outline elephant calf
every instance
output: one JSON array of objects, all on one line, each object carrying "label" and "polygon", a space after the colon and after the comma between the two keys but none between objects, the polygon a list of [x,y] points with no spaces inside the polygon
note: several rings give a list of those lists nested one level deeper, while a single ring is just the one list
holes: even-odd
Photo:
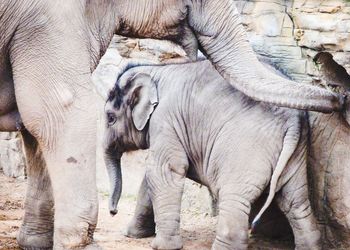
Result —
[{"label": "elephant calf", "polygon": [[[111,213],[116,213],[116,208],[121,192],[121,180],[120,159],[122,152],[150,148],[150,162],[147,166],[146,175],[141,188],[135,216],[128,232],[129,236],[140,237],[148,236],[154,233],[154,221],[157,227],[157,234],[151,245],[157,249],[178,249],[182,247],[182,241],[179,233],[180,209],[185,177],[189,178],[207,186],[219,202],[219,210],[217,235],[212,249],[246,249],[248,237],[248,218],[252,204],[269,185],[269,196],[257,219],[276,196],[278,205],[286,215],[293,229],[297,249],[318,249],[320,237],[309,202],[306,169],[306,121],[304,112],[282,108],[254,101],[233,88],[221,77],[208,61],[182,65],[154,66],[138,67],[130,69],[122,75],[110,95],[105,108],[108,125],[105,136],[105,158],[113,189],[110,204]],[[153,219],[152,204],[154,211]]]}]

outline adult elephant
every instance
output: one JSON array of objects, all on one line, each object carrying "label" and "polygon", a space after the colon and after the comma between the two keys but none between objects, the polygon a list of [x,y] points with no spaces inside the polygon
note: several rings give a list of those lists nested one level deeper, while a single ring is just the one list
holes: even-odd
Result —
[{"label": "adult elephant", "polygon": [[[325,114],[314,112],[309,112],[310,136],[309,169],[310,173],[309,177],[310,181],[310,197],[317,218],[321,226],[322,233],[325,240],[325,248],[330,249],[350,249],[350,240],[349,236],[350,228],[350,218],[349,214],[350,208],[350,197],[349,193],[350,183],[350,116],[348,112],[345,117],[339,113]],[[350,105],[345,110],[349,112]]]},{"label": "adult elephant", "polygon": [[[317,219],[322,236],[322,243],[323,249],[350,249],[350,218],[349,214],[350,208],[350,196],[349,192],[350,184],[350,107],[349,103],[343,113],[333,112],[335,113],[327,114],[316,112],[308,112],[309,134],[308,169],[308,175],[311,205]],[[287,221],[283,217],[276,218],[276,213],[279,214],[275,204],[270,212],[265,215],[256,231],[270,236],[279,237],[288,235],[288,228]],[[258,210],[262,204],[256,204]]]},{"label": "adult elephant", "polygon": [[114,33],[131,36],[148,37],[171,40],[183,46],[193,60],[196,58],[197,47],[203,51],[223,76],[239,90],[254,99],[289,107],[327,112],[341,109],[343,100],[332,92],[315,87],[295,84],[269,73],[258,62],[249,44],[234,4],[231,0],[151,0],[107,0],[91,1],[87,0],[71,1],[37,0],[0,0],[0,131],[15,130],[20,115],[27,131],[23,133],[28,161],[28,187],[25,205],[25,216],[18,238],[19,243],[23,248],[42,249],[48,248],[67,249],[86,245],[91,241],[97,218],[97,197],[95,183],[95,149],[96,119],[93,89],[90,76],[107,47]]},{"label": "adult elephant", "polygon": [[[350,187],[350,106],[349,98],[347,99],[342,112],[334,112],[330,114],[326,114],[318,112],[308,112],[308,121],[309,129],[308,138],[309,142],[308,159],[308,174],[311,205],[316,216],[322,235],[322,243],[324,249],[350,249],[350,219],[349,215],[350,209],[350,195],[348,191]],[[279,212],[275,204],[270,211],[266,213],[256,231],[273,237],[286,236],[288,233],[288,226],[285,218],[275,218]],[[323,68],[323,77],[327,80],[332,78],[345,83],[348,77],[345,70],[334,72],[334,70],[343,67],[334,61],[331,64],[321,65],[329,68]],[[271,62],[265,60],[266,66],[275,73],[283,76],[283,74],[277,70]],[[349,97],[350,92],[344,83],[342,88],[337,90],[342,92]],[[326,52],[321,53],[332,59],[332,55]],[[262,205],[257,203],[255,209],[259,209]]]}]

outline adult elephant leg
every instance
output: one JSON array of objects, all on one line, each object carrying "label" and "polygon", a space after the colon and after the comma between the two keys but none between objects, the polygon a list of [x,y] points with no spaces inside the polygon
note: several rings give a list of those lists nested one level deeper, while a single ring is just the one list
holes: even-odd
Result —
[{"label": "adult elephant leg", "polygon": [[56,146],[51,150],[45,152],[44,154],[48,164],[49,173],[51,178],[55,202],[55,218],[54,247],[67,249],[85,245],[91,242],[97,221],[98,207],[96,180],[95,158],[96,154],[96,114],[94,105],[89,105],[95,97],[87,93],[79,98],[84,102],[77,101],[76,107],[72,108],[71,113],[66,115],[65,121],[62,130],[63,134],[59,133],[56,138]]},{"label": "adult elephant leg", "polygon": [[37,142],[31,134],[27,131],[23,131],[22,136],[24,144],[26,157],[27,171],[27,175],[28,179],[27,184],[27,188],[25,204],[25,213],[21,228],[17,237],[17,240],[20,246],[25,249],[51,249],[53,245],[53,229],[54,225],[53,216],[54,213],[53,208],[54,204],[50,180],[42,153]]},{"label": "adult elephant leg", "polygon": [[128,226],[126,236],[134,238],[142,238],[149,237],[155,234],[155,226],[153,208],[151,200],[149,194],[147,182],[146,177],[144,177],[138,193],[137,203],[134,215],[132,220]]},{"label": "adult elephant leg", "polygon": [[303,166],[290,166],[291,169],[298,169],[297,171],[276,196],[277,203],[282,211],[284,212],[292,228],[294,234],[296,249],[321,249],[320,238],[321,234],[317,227],[317,224],[311,208],[308,194],[307,176],[305,162],[303,162]]},{"label": "adult elephant leg", "polygon": [[[25,51],[21,51],[19,47],[13,50],[12,61],[16,96],[18,107],[24,126],[35,138],[38,142],[44,159],[46,163],[51,181],[55,206],[54,220],[54,249],[70,249],[86,245],[91,242],[93,234],[97,221],[98,206],[95,170],[96,146],[96,106],[94,101],[95,97],[90,79],[90,63],[89,58],[81,47],[82,42],[71,41],[67,42],[53,40],[55,51],[44,43],[33,43],[29,40]],[[36,36],[46,42],[53,38],[48,35],[44,37]],[[57,36],[65,38],[59,31]],[[64,44],[69,44],[69,48],[63,47]]]},{"label": "adult elephant leg", "polygon": [[[89,104],[95,97],[91,94],[85,91],[75,100],[68,110],[57,110],[38,98],[40,103],[26,102],[26,96],[22,94],[22,91],[18,91],[18,104],[25,127],[36,136],[43,154],[44,159],[47,164],[52,186],[55,206],[54,239],[54,249],[68,249],[88,244],[91,242],[97,219],[98,206],[95,176],[95,168],[96,114],[94,105]],[[46,96],[42,100],[51,100],[50,104],[52,104],[52,98]],[[41,112],[35,113],[31,110],[41,110]],[[28,89],[24,92],[29,93]]]}]

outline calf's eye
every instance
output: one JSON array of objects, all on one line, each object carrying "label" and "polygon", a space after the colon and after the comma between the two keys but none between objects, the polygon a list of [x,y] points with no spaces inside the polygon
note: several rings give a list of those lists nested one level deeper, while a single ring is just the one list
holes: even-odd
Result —
[{"label": "calf's eye", "polygon": [[110,126],[114,125],[117,119],[116,118],[115,114],[110,112],[108,112],[107,115],[107,121],[109,126]]}]

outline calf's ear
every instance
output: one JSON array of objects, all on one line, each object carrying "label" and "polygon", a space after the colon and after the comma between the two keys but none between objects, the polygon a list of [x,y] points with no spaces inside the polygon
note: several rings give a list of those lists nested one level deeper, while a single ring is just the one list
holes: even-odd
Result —
[{"label": "calf's ear", "polygon": [[146,125],[158,102],[158,98],[157,87],[150,75],[143,73],[139,73],[134,76],[131,80],[133,82],[132,85],[135,86],[132,91],[131,103],[132,113],[132,119],[136,129],[140,131],[143,130]]}]

